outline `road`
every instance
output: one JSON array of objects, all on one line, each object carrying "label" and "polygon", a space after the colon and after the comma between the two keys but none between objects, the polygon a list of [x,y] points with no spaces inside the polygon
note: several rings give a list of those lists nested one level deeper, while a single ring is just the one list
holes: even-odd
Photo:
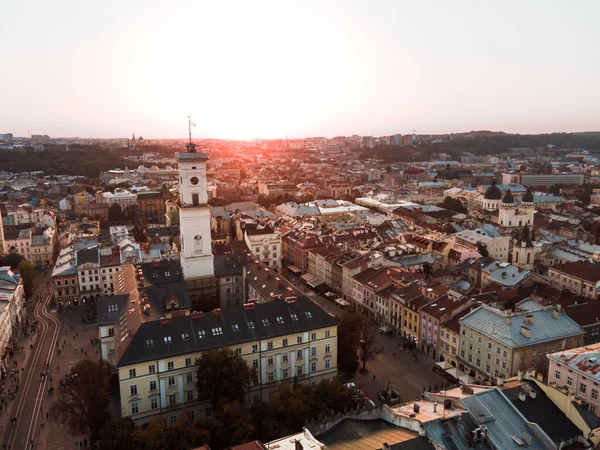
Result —
[{"label": "road", "polygon": [[[45,284],[46,277],[39,277],[37,281],[44,280],[40,297],[35,306],[32,320],[38,322],[37,330],[33,337],[34,341],[28,359],[21,376],[20,389],[12,406],[9,417],[16,418],[16,424],[10,421],[4,437],[7,448],[17,450],[37,448],[40,428],[45,425],[45,411],[41,410],[43,401],[50,386],[50,376],[41,376],[46,370],[46,364],[52,367],[56,345],[60,332],[60,323],[49,310],[52,297],[52,286]],[[35,292],[32,298],[37,298]]]},{"label": "road", "polygon": [[[356,373],[353,378],[346,380],[355,382],[376,404],[379,390],[387,387],[390,382],[393,389],[399,392],[402,401],[406,401],[419,398],[425,389],[441,387],[445,380],[432,370],[435,362],[425,353],[420,351],[413,352],[404,352],[396,346],[398,342],[394,336],[378,335],[377,340],[377,345],[382,347],[383,351],[375,357],[375,359],[367,363],[368,373]],[[303,291],[314,302],[323,308],[327,312],[340,318],[345,312],[332,301],[309,289],[297,282],[297,287]],[[289,280],[291,275],[283,269],[279,274]]]}]

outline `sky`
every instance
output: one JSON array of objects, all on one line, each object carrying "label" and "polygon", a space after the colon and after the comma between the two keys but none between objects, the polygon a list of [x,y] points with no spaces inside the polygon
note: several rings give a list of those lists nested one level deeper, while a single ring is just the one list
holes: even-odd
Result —
[{"label": "sky", "polygon": [[297,0],[183,1],[122,0],[84,1],[49,0],[0,1],[0,56],[0,133],[12,132],[16,136],[45,133],[53,137],[109,137],[186,138],[188,114],[199,127],[192,130],[195,137],[238,139],[352,135],[430,134],[485,130],[525,133],[567,132],[600,130],[600,1],[594,0],[571,2],[548,0],[510,1]]}]

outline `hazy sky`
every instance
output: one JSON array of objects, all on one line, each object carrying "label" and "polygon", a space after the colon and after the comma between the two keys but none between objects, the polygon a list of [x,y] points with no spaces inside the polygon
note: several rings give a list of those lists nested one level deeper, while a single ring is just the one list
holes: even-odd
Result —
[{"label": "hazy sky", "polygon": [[47,134],[53,136],[128,137],[133,133],[149,138],[186,137],[188,114],[198,125],[195,136],[231,138],[328,136],[356,134],[377,136],[399,132],[440,133],[486,129],[525,133],[600,130],[600,1],[495,1],[307,0],[245,1],[55,0],[0,0],[0,132]]}]

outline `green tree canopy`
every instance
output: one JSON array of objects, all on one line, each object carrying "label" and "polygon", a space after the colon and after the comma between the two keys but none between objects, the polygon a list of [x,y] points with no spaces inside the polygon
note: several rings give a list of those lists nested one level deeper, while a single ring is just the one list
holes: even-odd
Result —
[{"label": "green tree canopy", "polygon": [[33,266],[26,260],[21,260],[18,265],[18,269],[20,276],[23,281],[23,286],[26,297],[30,297],[33,293],[35,274]]},{"label": "green tree canopy", "polygon": [[197,379],[196,386],[200,400],[210,400],[213,408],[217,409],[220,403],[237,402],[243,403],[246,394],[257,381],[257,375],[255,369],[248,366],[246,362],[231,349],[227,348],[206,351],[196,362],[197,368]]},{"label": "green tree canopy", "polygon": [[125,215],[120,205],[116,204],[112,204],[109,208],[108,213],[108,215],[110,222],[115,223],[122,223],[125,219]]},{"label": "green tree canopy", "polygon": [[361,314],[353,312],[346,312],[342,315],[338,329],[338,370],[347,374],[354,374],[359,368],[358,352],[359,328],[363,318]]},{"label": "green tree canopy", "polygon": [[64,378],[64,387],[61,391],[60,396],[53,403],[51,407],[53,418],[67,425],[71,434],[76,435],[84,434],[89,435],[92,445],[99,439],[101,430],[110,419],[110,415],[107,410],[110,400],[110,384],[112,373],[112,367],[104,360],[96,362],[87,359],[79,362],[71,369],[70,374]]}]

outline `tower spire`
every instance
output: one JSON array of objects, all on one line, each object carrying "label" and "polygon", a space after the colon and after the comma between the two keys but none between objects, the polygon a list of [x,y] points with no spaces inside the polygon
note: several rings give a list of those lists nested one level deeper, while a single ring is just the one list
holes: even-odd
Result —
[{"label": "tower spire", "polygon": [[189,142],[186,146],[188,153],[196,153],[196,144],[192,143],[191,130],[191,125],[196,126],[192,121],[191,123],[191,118],[192,117],[188,116],[188,126],[189,138]]}]

